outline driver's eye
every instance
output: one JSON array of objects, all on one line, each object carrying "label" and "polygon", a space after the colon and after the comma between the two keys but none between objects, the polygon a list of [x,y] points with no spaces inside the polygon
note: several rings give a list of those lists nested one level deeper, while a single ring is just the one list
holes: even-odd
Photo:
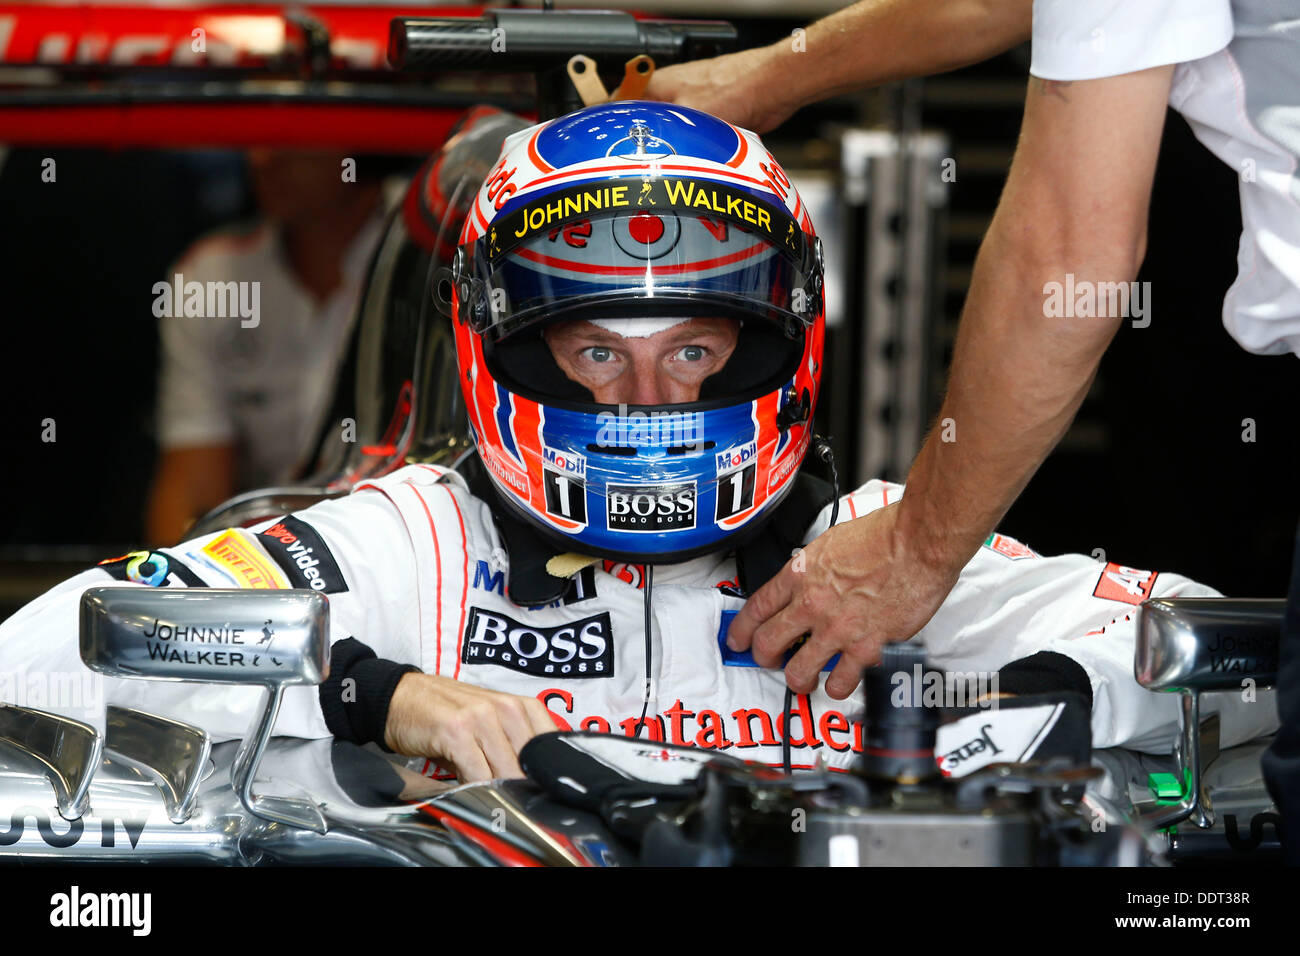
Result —
[{"label": "driver's eye", "polygon": [[692,345],[683,347],[678,353],[678,357],[684,361],[695,362],[702,360],[705,355],[704,347]]},{"label": "driver's eye", "polygon": [[603,347],[592,347],[586,350],[588,356],[593,362],[604,363],[611,361],[613,357],[613,353],[611,349]]}]

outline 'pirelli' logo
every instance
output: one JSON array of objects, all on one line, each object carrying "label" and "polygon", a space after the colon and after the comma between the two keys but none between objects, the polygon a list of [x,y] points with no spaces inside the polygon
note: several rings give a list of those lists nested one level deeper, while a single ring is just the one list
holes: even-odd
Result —
[{"label": "'pirelli' logo", "polygon": [[290,584],[282,572],[252,543],[244,538],[241,530],[232,528],[210,541],[202,550],[214,566],[234,579],[238,587],[252,589],[286,589]]}]

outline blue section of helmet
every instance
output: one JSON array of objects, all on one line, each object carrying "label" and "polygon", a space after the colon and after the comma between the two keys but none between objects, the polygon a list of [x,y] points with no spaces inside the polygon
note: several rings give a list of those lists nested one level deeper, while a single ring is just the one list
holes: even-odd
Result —
[{"label": "blue section of helmet", "polygon": [[703,159],[722,164],[733,158],[740,145],[739,134],[729,125],[713,116],[687,107],[642,101],[622,101],[589,107],[555,120],[539,134],[536,143],[537,151],[549,164],[557,169],[601,158],[626,158],[632,161],[660,158],[670,162],[673,155],[681,156],[684,161]]},{"label": "blue section of helmet", "polygon": [[[758,435],[750,402],[732,406],[699,412],[673,413],[670,408],[644,412],[634,409],[620,415],[606,411],[595,414],[547,406],[542,435],[545,446],[586,462],[580,477],[584,487],[587,526],[578,532],[563,532],[580,551],[583,546],[605,552],[673,553],[710,547],[736,531],[721,528],[716,521],[717,508],[719,457],[737,448],[748,449]],[[621,489],[623,495],[663,498],[663,504],[681,505],[679,496],[689,489],[694,503],[690,526],[648,531],[616,525],[636,518],[630,514],[611,517],[610,488]],[[685,519],[679,511],[668,517],[670,522]],[[749,461],[757,456],[745,451]]]}]

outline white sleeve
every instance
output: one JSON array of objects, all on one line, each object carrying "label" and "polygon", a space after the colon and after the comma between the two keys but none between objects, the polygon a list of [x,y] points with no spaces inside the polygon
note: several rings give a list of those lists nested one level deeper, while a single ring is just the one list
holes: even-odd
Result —
[{"label": "white sleeve", "polygon": [[[146,586],[115,580],[100,570],[90,568],[52,589],[0,623],[0,700],[77,719],[104,733],[106,705],[111,704],[166,716],[202,727],[218,741],[242,736],[258,708],[262,690],[256,687],[124,679],[103,676],[88,669],[80,659],[78,633],[79,610],[82,593],[90,587],[142,587]],[[277,723],[277,732],[305,736],[329,736],[316,705],[316,720],[303,719],[302,699],[287,700]]]},{"label": "white sleeve", "polygon": [[[382,494],[358,490],[345,497],[324,501],[293,516],[310,524],[326,543],[346,582],[348,591],[330,594],[331,643],[351,637],[370,647],[379,658],[422,666],[420,630],[420,590],[417,584],[417,563],[408,529],[399,511]],[[274,521],[255,526],[258,530]]]},{"label": "white sleeve", "polygon": [[[982,674],[988,681],[1001,667],[1046,650],[1074,659],[1088,675],[1093,695],[1092,722],[1093,747],[1120,746],[1167,754],[1177,734],[1180,706],[1177,695],[1149,691],[1139,686],[1134,675],[1138,604],[1151,597],[1219,596],[1216,590],[1177,574],[1140,570],[1078,554],[1044,558],[1014,538],[997,533],[989,537],[963,570],[953,590],[927,625],[916,636],[933,665],[948,671]],[[1252,693],[1228,692],[1206,695],[1203,710],[1220,715],[1222,745],[1230,746],[1275,730],[1278,724],[1274,691]],[[843,498],[836,523],[843,523],[902,499],[904,487],[874,479]],[[808,541],[826,528],[830,509],[825,509],[810,531]]]},{"label": "white sleeve", "polygon": [[[0,699],[75,718],[103,730],[106,703],[155,713],[202,727],[217,741],[242,737],[259,706],[263,690],[255,687],[100,677],[84,666],[79,655],[78,624],[81,595],[87,588],[99,586],[145,587],[115,579],[102,569],[89,569],[55,587],[0,624]],[[352,636],[372,647],[380,657],[419,664],[418,597],[408,535],[399,515],[381,496],[361,494],[323,503],[298,513],[325,541],[345,580],[348,590],[330,594],[330,644]],[[275,726],[275,734],[308,738],[329,737],[315,686],[287,688]],[[207,563],[202,547],[214,534],[161,550],[210,586],[230,587],[217,562]],[[173,578],[169,587],[183,586]]]},{"label": "white sleeve", "polygon": [[[203,317],[185,316],[179,303],[172,302],[172,316],[159,316],[160,362],[157,402],[157,439],[163,448],[227,444],[237,438],[226,375],[222,373],[217,343],[222,324]],[[174,273],[183,271],[187,281],[229,277],[215,275],[202,256],[190,258],[188,253],[175,268],[168,271],[168,282]]]},{"label": "white sleeve", "polygon": [[1230,0],[1033,0],[1031,75],[1048,80],[1073,81],[1115,76],[1163,65],[1192,61],[1216,52],[1227,45],[1234,34]]},{"label": "white sleeve", "polygon": [[[953,671],[994,672],[1005,665],[1043,651],[1053,651],[1076,661],[1088,676],[1092,691],[1092,732],[1094,748],[1121,746],[1152,752],[1169,752],[1177,732],[1180,706],[1176,695],[1149,691],[1140,686],[1133,675],[1139,603],[1151,597],[1219,596],[1215,590],[1176,574],[1135,569],[1077,554],[1041,558],[1007,537],[995,534],[967,565],[949,598],[918,636],[934,665]],[[1205,699],[1206,713],[1220,713],[1222,745],[1230,746],[1277,728],[1275,695],[1270,691],[1244,695],[1236,692],[1211,695]]]}]

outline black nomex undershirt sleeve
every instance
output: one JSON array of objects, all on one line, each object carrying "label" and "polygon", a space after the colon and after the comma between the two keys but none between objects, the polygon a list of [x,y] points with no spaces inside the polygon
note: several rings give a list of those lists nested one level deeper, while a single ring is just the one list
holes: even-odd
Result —
[{"label": "black nomex undershirt sleeve", "polygon": [[418,667],[379,658],[371,648],[353,637],[334,643],[331,650],[330,675],[319,687],[320,706],[328,728],[336,738],[362,744],[373,742],[387,750],[384,744],[386,724],[391,700],[398,683],[405,674],[419,671]]},{"label": "black nomex undershirt sleeve", "polygon": [[1028,657],[1012,662],[998,670],[998,688],[1000,692],[1024,696],[1034,694],[1071,691],[1081,694],[1088,703],[1089,711],[1092,705],[1092,686],[1087,674],[1083,667],[1071,658],[1056,652],[1042,651]]}]

